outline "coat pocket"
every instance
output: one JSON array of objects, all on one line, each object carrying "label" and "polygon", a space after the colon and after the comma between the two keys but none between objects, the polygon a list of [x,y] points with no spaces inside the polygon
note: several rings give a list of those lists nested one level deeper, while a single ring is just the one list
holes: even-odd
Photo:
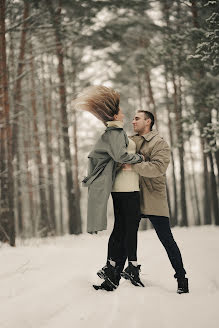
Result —
[{"label": "coat pocket", "polygon": [[166,178],[165,176],[162,176],[158,177],[149,179],[151,180],[152,190],[164,195],[166,194]]},{"label": "coat pocket", "polygon": [[[151,179],[143,177],[142,178],[144,185],[145,183],[146,189],[150,192],[154,191],[153,190],[153,187],[151,181]],[[140,186],[141,184],[141,178],[140,180]]]}]

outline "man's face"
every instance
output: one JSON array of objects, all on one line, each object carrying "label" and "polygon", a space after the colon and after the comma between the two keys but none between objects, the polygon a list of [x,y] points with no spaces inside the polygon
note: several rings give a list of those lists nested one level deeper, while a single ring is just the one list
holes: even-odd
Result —
[{"label": "man's face", "polygon": [[137,112],[135,115],[135,116],[132,122],[133,126],[133,128],[135,132],[140,134],[146,131],[148,124],[150,124],[150,119],[145,119],[145,114],[141,112]]}]

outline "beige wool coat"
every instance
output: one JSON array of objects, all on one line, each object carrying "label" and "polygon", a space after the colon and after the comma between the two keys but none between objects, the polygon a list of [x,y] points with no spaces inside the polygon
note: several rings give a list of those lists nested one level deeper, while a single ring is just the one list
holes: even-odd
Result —
[{"label": "beige wool coat", "polygon": [[159,135],[157,131],[152,131],[142,136],[137,135],[130,138],[136,143],[136,152],[144,155],[145,161],[138,164],[135,164],[132,166],[135,172],[137,172],[140,176],[140,185],[141,207],[141,213],[145,215],[149,215],[164,216],[169,217],[169,211],[167,199],[166,184],[166,172],[168,165],[170,161],[170,149],[166,141]]}]

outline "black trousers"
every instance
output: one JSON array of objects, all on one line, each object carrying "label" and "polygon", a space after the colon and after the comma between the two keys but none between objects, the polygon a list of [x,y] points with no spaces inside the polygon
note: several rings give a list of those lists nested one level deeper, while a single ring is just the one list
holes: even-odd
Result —
[{"label": "black trousers", "polygon": [[112,192],[112,196],[114,209],[114,214],[115,218],[113,230],[110,236],[108,244],[108,258],[116,262],[117,266],[120,266],[122,271],[127,257],[129,261],[137,261],[137,235],[140,219],[140,197],[139,192],[135,192]]},{"label": "black trousers", "polygon": [[[184,268],[181,254],[177,244],[174,239],[171,230],[168,217],[161,216],[147,215],[141,215],[142,218],[148,218],[151,222],[156,232],[158,237],[165,249],[175,273],[174,278],[180,278],[185,277],[186,272]],[[114,246],[115,255],[114,259],[115,260],[120,271],[122,271],[124,267],[127,257],[127,253],[125,249],[121,247],[121,244],[117,244],[117,246]],[[132,203],[128,201],[127,205]],[[129,211],[129,205],[126,210]],[[137,218],[137,220],[139,226],[139,221]],[[110,254],[109,250],[107,254]],[[139,218],[139,216],[136,217]],[[136,239],[137,242],[137,236]],[[110,240],[109,243],[110,246]]]},{"label": "black trousers", "polygon": [[143,217],[147,217],[151,222],[156,232],[159,239],[163,245],[166,251],[172,266],[175,271],[175,273],[174,277],[177,278],[185,277],[186,272],[184,268],[181,254],[172,234],[169,222],[169,218],[168,217],[160,216],[149,215],[147,216],[141,216]]}]

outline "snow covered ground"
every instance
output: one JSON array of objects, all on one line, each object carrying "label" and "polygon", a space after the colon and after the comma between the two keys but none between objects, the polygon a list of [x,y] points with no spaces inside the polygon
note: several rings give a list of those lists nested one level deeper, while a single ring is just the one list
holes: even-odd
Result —
[{"label": "snow covered ground", "polygon": [[100,279],[96,276],[96,272],[105,262],[108,234],[104,233],[93,236],[86,234],[79,236],[68,236],[43,240],[29,240],[22,244],[18,242],[17,248],[13,248],[3,245],[0,249],[0,328],[100,328],[122,328],[177,328],[214,328],[219,327],[219,228],[209,227],[174,228],[173,233],[182,253],[190,284],[190,294],[176,295],[176,280],[172,277],[174,273],[165,252],[157,238],[153,230],[139,232],[139,262],[142,266],[142,279],[147,287],[143,288],[137,287],[122,279],[119,287],[115,292],[95,291],[92,287],[92,283],[101,283]]}]

